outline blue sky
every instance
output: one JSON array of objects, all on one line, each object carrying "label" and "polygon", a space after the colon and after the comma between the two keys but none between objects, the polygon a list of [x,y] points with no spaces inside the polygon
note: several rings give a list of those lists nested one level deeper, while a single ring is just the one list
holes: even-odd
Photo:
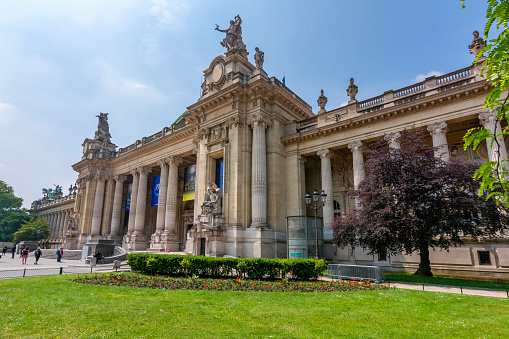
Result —
[{"label": "blue sky", "polygon": [[461,9],[459,0],[414,0],[255,1],[87,0],[45,1],[1,0],[0,5],[0,179],[14,187],[15,194],[23,198],[25,208],[42,195],[41,190],[59,184],[66,190],[78,177],[70,166],[80,160],[83,140],[94,136],[98,112],[108,112],[112,141],[122,148],[169,125],[199,97],[202,73],[216,56],[226,52],[219,44],[225,35],[214,30],[216,24],[225,29],[236,14],[242,17],[243,40],[253,64],[254,47],[259,47],[265,54],[264,68],[270,76],[286,77],[286,85],[318,111],[316,100],[322,88],[329,100],[326,109],[331,110],[347,102],[346,89],[352,76],[359,89],[357,99],[362,100],[421,81],[426,75],[447,73],[470,65],[475,57],[467,52],[473,30],[484,30],[486,3],[480,0],[467,0],[467,8]]}]

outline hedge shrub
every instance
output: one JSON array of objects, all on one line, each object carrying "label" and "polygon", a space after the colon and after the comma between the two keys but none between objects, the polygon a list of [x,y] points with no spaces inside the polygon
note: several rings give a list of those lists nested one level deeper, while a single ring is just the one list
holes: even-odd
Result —
[{"label": "hedge shrub", "polygon": [[328,265],[324,259],[277,259],[255,258],[250,259],[242,258],[219,258],[199,256],[181,255],[152,254],[146,253],[130,253],[127,257],[130,266],[132,270],[146,274],[172,275],[173,276],[180,275],[214,277],[239,277],[253,279],[280,279],[290,277],[296,279],[303,280],[316,279]]}]

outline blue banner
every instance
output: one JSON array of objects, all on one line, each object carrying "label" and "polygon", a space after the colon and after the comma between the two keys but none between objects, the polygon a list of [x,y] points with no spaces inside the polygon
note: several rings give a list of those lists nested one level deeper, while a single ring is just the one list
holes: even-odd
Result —
[{"label": "blue banner", "polygon": [[132,183],[130,183],[128,187],[128,191],[126,205],[126,210],[129,211],[130,209],[130,205],[132,189]]},{"label": "blue banner", "polygon": [[160,184],[160,175],[153,177],[152,191],[151,206],[153,207],[158,205],[159,190]]}]

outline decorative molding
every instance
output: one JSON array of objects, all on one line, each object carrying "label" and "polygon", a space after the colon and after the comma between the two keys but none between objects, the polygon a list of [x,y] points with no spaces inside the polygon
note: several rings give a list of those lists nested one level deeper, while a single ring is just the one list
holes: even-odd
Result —
[{"label": "decorative molding", "polygon": [[251,126],[251,128],[253,128],[257,126],[260,126],[264,128],[264,129],[270,126],[271,126],[272,122],[271,119],[264,114],[262,113],[256,113],[252,115],[250,115],[247,119],[247,124]]}]

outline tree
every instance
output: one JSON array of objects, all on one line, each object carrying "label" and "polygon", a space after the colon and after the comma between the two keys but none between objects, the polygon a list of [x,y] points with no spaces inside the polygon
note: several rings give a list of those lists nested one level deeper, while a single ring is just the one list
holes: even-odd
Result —
[{"label": "tree", "polygon": [[494,237],[509,226],[509,218],[505,209],[497,205],[493,198],[478,197],[480,183],[471,177],[479,165],[475,163],[468,163],[461,159],[453,159],[447,162],[435,157],[433,153],[439,149],[428,148],[424,141],[424,131],[402,131],[400,139],[401,149],[390,149],[384,139],[376,142],[371,150],[365,151],[367,158],[365,163],[366,177],[351,194],[357,198],[358,208],[350,211],[336,219],[333,226],[335,238],[339,244],[348,244],[354,247],[360,246],[373,254],[386,253],[390,255],[401,253],[419,253],[420,263],[416,275],[432,276],[429,257],[429,248],[447,249],[454,244],[462,244],[464,237]]},{"label": "tree", "polygon": [[[486,17],[488,20],[484,30],[484,37],[487,46],[477,55],[475,62],[479,62],[486,56],[483,62],[483,74],[491,84],[492,88],[485,101],[485,107],[497,114],[496,127],[499,122],[508,121],[509,115],[509,25],[509,0],[486,0],[488,4]],[[481,194],[486,190],[491,191],[486,197],[494,197],[497,202],[509,209],[509,176],[507,159],[501,159],[497,158],[481,166],[474,174],[474,178],[481,181]],[[472,144],[474,149],[485,139],[491,149],[498,149],[500,141],[504,135],[509,135],[509,126],[502,129],[491,131],[484,128],[476,128],[469,130],[464,137],[465,143],[465,149]],[[497,37],[490,40],[490,33],[494,30],[502,30]],[[465,7],[465,0],[461,0],[462,8]]]},{"label": "tree", "polygon": [[13,188],[0,180],[0,241],[9,242],[13,240],[13,235],[20,227],[23,223],[29,220],[30,216],[25,209],[21,209],[22,203],[22,199],[15,196]]},{"label": "tree", "polygon": [[[30,220],[21,225],[20,229],[13,234],[14,242],[27,241],[36,241],[40,239],[43,239],[48,237],[50,233],[49,224],[43,217],[36,215],[31,215]],[[37,234],[37,230],[41,231]]]}]

